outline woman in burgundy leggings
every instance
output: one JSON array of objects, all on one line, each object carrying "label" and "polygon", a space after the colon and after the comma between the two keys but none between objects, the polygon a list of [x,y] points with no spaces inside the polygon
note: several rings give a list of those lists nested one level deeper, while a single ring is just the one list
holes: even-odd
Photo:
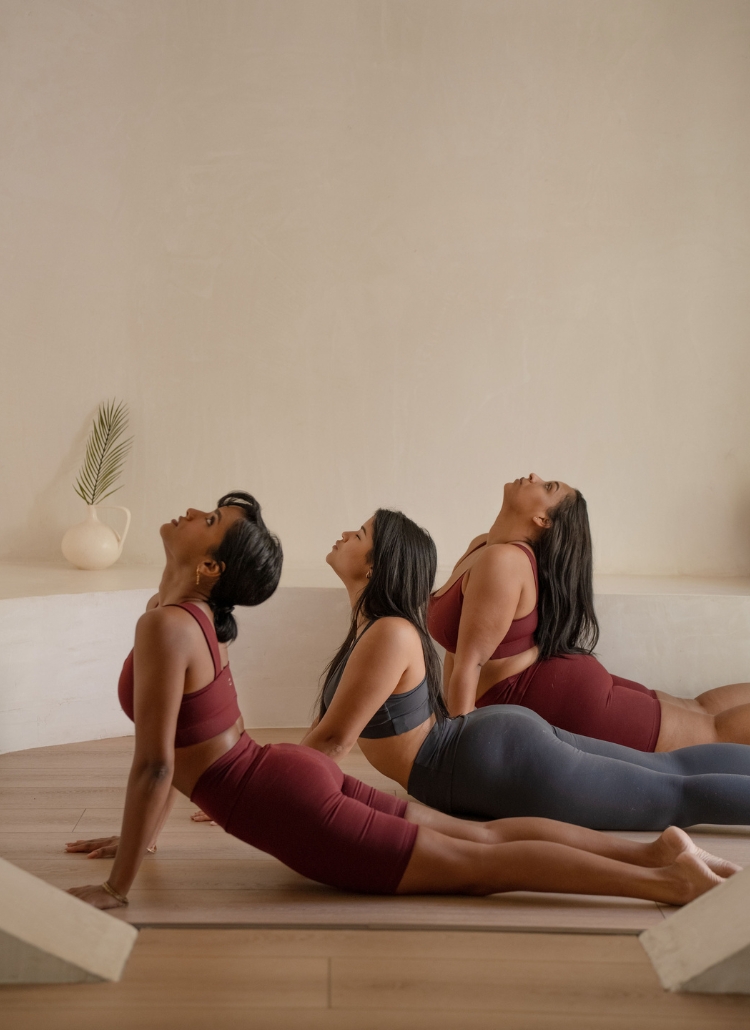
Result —
[{"label": "woman in burgundy leggings", "polygon": [[134,649],[124,666],[118,690],[123,708],[136,722],[135,746],[120,837],[70,843],[67,850],[116,859],[105,883],[70,889],[72,893],[101,909],[123,906],[146,850],[152,850],[176,789],[192,799],[231,834],[275,856],[301,874],[335,887],[363,892],[481,894],[517,889],[628,896],[678,904],[698,896],[738,868],[697,850],[685,833],[673,827],[648,846],[546,819],[525,818],[483,823],[466,822],[372,789],[342,772],[334,761],[314,748],[289,744],[259,746],[245,734],[224,646],[236,637],[233,605],[257,605],[274,593],[283,562],[280,544],[264,525],[257,502],[245,493],[224,496],[212,512],[193,509],[160,529],[167,559],[159,591],[137,624]]},{"label": "woman in burgundy leggings", "polygon": [[444,680],[446,701],[451,715],[466,713],[477,707],[501,704],[520,705],[531,709],[560,729],[645,751],[669,751],[697,744],[723,742],[750,743],[750,682],[712,688],[693,700],[679,698],[611,674],[592,656],[599,634],[593,601],[591,541],[586,503],[580,492],[560,481],[545,481],[533,473],[505,485],[502,507],[488,534],[475,538],[455,566],[451,577],[430,599],[428,626],[432,637],[446,649]]}]

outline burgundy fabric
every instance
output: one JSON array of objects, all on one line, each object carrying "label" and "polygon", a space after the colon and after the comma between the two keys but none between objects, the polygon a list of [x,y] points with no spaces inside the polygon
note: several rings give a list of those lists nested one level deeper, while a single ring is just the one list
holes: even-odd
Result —
[{"label": "burgundy fabric", "polygon": [[[233,726],[241,716],[229,665],[222,669],[217,637],[212,622],[199,607],[190,603],[176,605],[189,613],[199,623],[212,655],[215,677],[213,681],[201,689],[183,695],[178,715],[174,747],[184,747],[203,742],[216,736]],[[130,719],[134,720],[134,682],[133,653],[132,650],[125,660],[118,684],[118,696],[123,711]]]},{"label": "burgundy fabric", "polygon": [[408,864],[419,827],[404,820],[407,803],[344,774],[336,763],[315,749],[288,743],[260,746],[244,733],[236,745],[201,774],[190,799],[230,834],[271,855],[303,876],[339,889],[370,893],[395,893]]},{"label": "burgundy fabric", "polygon": [[[430,635],[449,652],[455,654],[457,645],[463,601],[462,586],[465,573],[441,596],[430,595],[427,622]],[[492,659],[504,658],[519,654],[535,646],[534,635],[538,625],[538,612],[536,602],[533,610],[527,615],[520,619],[513,620],[505,637],[492,655]],[[527,555],[532,566],[538,599],[538,580],[536,559],[532,551],[521,544],[512,543]]]},{"label": "burgundy fabric", "polygon": [[566,655],[538,661],[522,672],[497,683],[476,701],[477,708],[498,704],[512,704],[530,708],[554,726],[576,734],[608,741],[643,751],[653,752],[658,739],[661,720],[661,707],[655,692],[636,682],[612,675],[591,655]]}]

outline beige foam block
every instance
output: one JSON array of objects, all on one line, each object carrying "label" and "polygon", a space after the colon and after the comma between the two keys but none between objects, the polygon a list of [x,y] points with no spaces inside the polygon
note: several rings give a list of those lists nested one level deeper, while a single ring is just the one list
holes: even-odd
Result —
[{"label": "beige foam block", "polygon": [[661,924],[643,932],[639,938],[665,988],[674,991],[705,993],[731,993],[750,994],[750,867],[738,873],[670,916]]},{"label": "beige foam block", "polygon": [[0,858],[0,983],[48,983],[119,980],[137,936],[136,929]]}]

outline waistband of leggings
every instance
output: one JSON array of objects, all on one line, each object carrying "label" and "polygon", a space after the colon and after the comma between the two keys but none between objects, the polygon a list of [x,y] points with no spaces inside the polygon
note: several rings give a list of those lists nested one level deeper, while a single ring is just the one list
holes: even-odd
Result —
[{"label": "waistband of leggings", "polygon": [[231,817],[241,787],[254,766],[261,750],[260,746],[244,732],[233,747],[208,767],[201,775],[195,785],[191,794],[191,801],[197,804],[224,828]]},{"label": "waistband of leggings", "polygon": [[459,739],[465,723],[465,715],[436,722],[423,742],[415,758],[407,785],[409,794],[421,802],[444,812],[450,812],[454,761]]}]

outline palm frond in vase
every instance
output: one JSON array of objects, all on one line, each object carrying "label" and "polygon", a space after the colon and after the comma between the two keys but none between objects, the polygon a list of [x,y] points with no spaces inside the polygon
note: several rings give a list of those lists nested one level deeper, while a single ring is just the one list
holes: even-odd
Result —
[{"label": "palm frond in vase", "polygon": [[94,505],[102,501],[121,488],[114,485],[121,473],[128,453],[132,445],[132,437],[122,440],[123,435],[128,426],[129,416],[127,405],[123,402],[117,403],[113,400],[101,404],[87,440],[85,459],[74,488],[77,494],[89,505]]}]

